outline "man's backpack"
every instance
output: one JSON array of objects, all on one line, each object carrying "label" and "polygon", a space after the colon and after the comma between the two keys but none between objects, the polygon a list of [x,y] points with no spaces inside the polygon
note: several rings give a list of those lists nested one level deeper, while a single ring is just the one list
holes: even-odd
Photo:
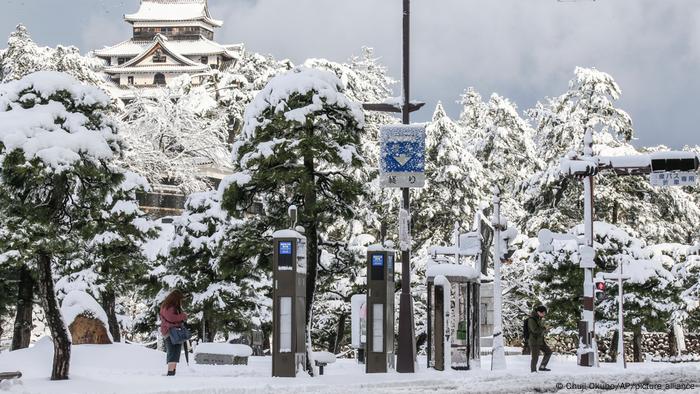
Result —
[{"label": "man's backpack", "polygon": [[530,334],[529,329],[529,321],[530,317],[527,317],[523,322],[523,334],[524,342],[527,343],[529,339]]}]

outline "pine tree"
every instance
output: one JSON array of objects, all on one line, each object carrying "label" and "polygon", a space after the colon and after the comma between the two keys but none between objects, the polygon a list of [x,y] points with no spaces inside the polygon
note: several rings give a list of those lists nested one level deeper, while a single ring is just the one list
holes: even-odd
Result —
[{"label": "pine tree", "polygon": [[[577,68],[568,92],[544,105],[539,103],[536,109],[529,111],[536,125],[538,145],[537,155],[546,159],[546,166],[532,175],[523,184],[518,198],[523,203],[526,214],[520,216],[520,223],[524,225],[527,233],[534,234],[541,228],[548,228],[554,231],[566,230],[582,220],[582,187],[578,181],[561,175],[559,169],[559,159],[569,151],[580,151],[584,132],[588,127],[594,130],[594,154],[604,156],[636,155],[666,149],[662,147],[639,151],[628,143],[633,135],[631,119],[625,112],[614,105],[622,92],[610,75],[591,69]],[[604,173],[596,177],[595,194],[595,218],[615,224],[626,224],[636,229],[651,242],[687,242],[687,226],[695,227],[700,225],[700,207],[692,203],[686,191],[676,188],[662,189],[651,186],[646,178],[638,176],[617,176]]]},{"label": "pine tree", "polygon": [[144,178],[130,172],[125,172],[121,183],[110,191],[101,207],[92,213],[93,219],[81,229],[81,236],[85,241],[83,256],[70,265],[56,285],[59,294],[64,295],[75,289],[88,292],[99,302],[107,315],[110,332],[114,341],[120,342],[122,325],[118,315],[123,315],[123,306],[117,302],[118,296],[127,294],[137,288],[150,268],[142,246],[150,239],[154,238],[158,229],[140,208],[137,199],[137,193],[147,192],[151,188]]},{"label": "pine tree", "polygon": [[488,105],[484,103],[482,97],[473,87],[468,87],[460,97],[459,104],[461,104],[462,108],[458,124],[464,128],[466,132],[465,139],[468,146],[473,146],[472,139],[483,139],[486,119],[486,114],[488,110]]},{"label": "pine tree", "polygon": [[214,191],[191,194],[187,200],[183,214],[174,220],[175,236],[172,242],[170,256],[165,266],[166,271],[162,279],[165,285],[158,298],[162,298],[174,288],[178,288],[193,298],[189,309],[193,314],[195,319],[190,319],[203,341],[212,342],[218,333],[234,330],[238,332],[250,328],[253,323],[259,324],[264,312],[259,311],[269,302],[260,303],[262,297],[260,290],[266,285],[253,259],[247,258],[241,259],[237,258],[236,232],[243,221],[231,218],[221,207],[219,192]]},{"label": "pine tree", "polygon": [[[298,68],[286,74],[273,78],[246,110],[246,119],[242,135],[234,144],[233,155],[237,171],[232,177],[225,193],[225,207],[233,214],[240,217],[243,211],[257,201],[263,202],[265,216],[256,216],[247,227],[264,231],[256,234],[255,242],[264,241],[266,231],[286,227],[286,213],[289,205],[297,205],[300,209],[299,223],[305,228],[307,240],[307,327],[310,320],[311,307],[314,301],[319,255],[318,241],[331,224],[342,218],[353,217],[354,202],[365,192],[361,176],[364,162],[360,141],[364,120],[362,109],[345,96],[340,80],[330,73],[306,68]],[[268,255],[271,241],[264,247]]]},{"label": "pine tree", "polygon": [[78,247],[80,237],[76,236],[91,218],[90,212],[99,208],[110,190],[121,181],[122,175],[111,170],[108,163],[121,149],[114,128],[104,117],[104,111],[109,102],[108,96],[96,89],[82,85],[72,77],[57,72],[38,72],[19,80],[0,85],[0,197],[3,216],[8,218],[9,231],[23,233],[27,241],[27,250],[20,252],[31,258],[31,266],[36,272],[42,299],[54,342],[54,358],[51,379],[68,379],[70,360],[70,339],[57,303],[54,286],[54,265],[65,261]]},{"label": "pine tree", "polygon": [[418,191],[418,196],[415,203],[418,208],[413,214],[414,247],[418,249],[429,244],[434,245],[451,243],[454,223],[470,223],[473,216],[482,203],[487,201],[486,192],[488,177],[480,163],[466,148],[461,138],[461,129],[447,115],[441,103],[438,102],[430,125],[426,128],[426,186]]},{"label": "pine tree", "polygon": [[0,82],[7,82],[19,79],[34,72],[46,70],[65,72],[71,75],[80,81],[100,86],[105,85],[105,79],[99,71],[103,66],[103,62],[97,58],[81,56],[78,49],[72,46],[66,47],[60,45],[55,48],[39,47],[32,39],[26,27],[20,24],[8,39],[8,48],[0,52]]}]

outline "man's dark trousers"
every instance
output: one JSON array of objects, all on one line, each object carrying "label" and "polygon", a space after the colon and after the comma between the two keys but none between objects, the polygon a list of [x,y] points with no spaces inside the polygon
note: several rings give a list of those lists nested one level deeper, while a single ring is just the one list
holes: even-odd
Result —
[{"label": "man's dark trousers", "polygon": [[545,354],[542,360],[541,367],[546,367],[552,354],[552,350],[550,348],[546,343],[542,344],[530,343],[531,357],[531,371],[536,371],[540,352],[541,351]]}]

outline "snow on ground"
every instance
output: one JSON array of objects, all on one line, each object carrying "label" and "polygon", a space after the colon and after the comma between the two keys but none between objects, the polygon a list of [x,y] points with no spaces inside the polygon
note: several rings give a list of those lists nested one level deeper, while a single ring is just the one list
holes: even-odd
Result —
[{"label": "snow on ground", "polygon": [[[419,371],[414,374],[365,374],[362,366],[349,359],[341,359],[326,368],[325,376],[313,378],[271,378],[271,357],[251,357],[248,366],[232,366],[186,365],[183,358],[175,377],[165,377],[165,353],[133,345],[117,343],[110,345],[80,345],[72,347],[71,380],[52,383],[49,379],[52,355],[52,345],[49,339],[42,339],[33,348],[0,354],[0,371],[21,371],[25,375],[18,381],[5,381],[0,384],[0,392],[15,393],[50,393],[54,394],[77,393],[183,393],[206,394],[243,393],[381,393],[487,393],[580,392],[580,389],[566,389],[566,385],[617,384],[634,384],[661,385],[660,389],[645,389],[638,392],[675,392],[692,393],[700,391],[700,363],[674,364],[649,363],[630,364],[626,371],[615,364],[602,364],[600,368],[576,367],[574,357],[554,356],[550,362],[553,372],[530,374],[528,356],[507,356],[507,371],[489,371],[490,356],[483,356],[481,370],[441,372],[425,369],[425,358],[419,358]],[[694,390],[665,390],[666,384],[694,384]],[[600,390],[596,392],[633,392],[633,387],[620,390]]]}]

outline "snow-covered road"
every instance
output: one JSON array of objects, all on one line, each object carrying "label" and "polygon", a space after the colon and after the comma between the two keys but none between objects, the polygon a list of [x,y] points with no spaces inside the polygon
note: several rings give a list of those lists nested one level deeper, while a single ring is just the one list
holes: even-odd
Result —
[{"label": "snow-covered road", "polygon": [[[53,382],[48,380],[52,355],[51,342],[41,342],[36,346],[26,350],[0,354],[0,370],[21,370],[25,375],[19,382],[0,382],[0,392],[61,394],[72,393],[157,393],[228,394],[273,393],[278,394],[315,393],[336,393],[340,394],[371,393],[532,393],[554,392],[569,393],[579,392],[700,393],[700,363],[676,364],[646,363],[630,364],[626,371],[614,364],[602,364],[600,368],[584,368],[576,366],[574,357],[554,356],[550,364],[552,372],[530,374],[528,356],[507,356],[508,370],[492,372],[488,370],[490,357],[483,357],[481,370],[440,372],[423,368],[425,359],[419,358],[421,368],[414,374],[365,374],[362,366],[346,358],[326,368],[326,375],[319,377],[271,378],[270,357],[252,357],[248,366],[230,366],[180,365],[176,377],[165,377],[164,354],[134,345],[82,345],[73,347],[71,381]],[[684,384],[686,388],[672,389]]]}]

